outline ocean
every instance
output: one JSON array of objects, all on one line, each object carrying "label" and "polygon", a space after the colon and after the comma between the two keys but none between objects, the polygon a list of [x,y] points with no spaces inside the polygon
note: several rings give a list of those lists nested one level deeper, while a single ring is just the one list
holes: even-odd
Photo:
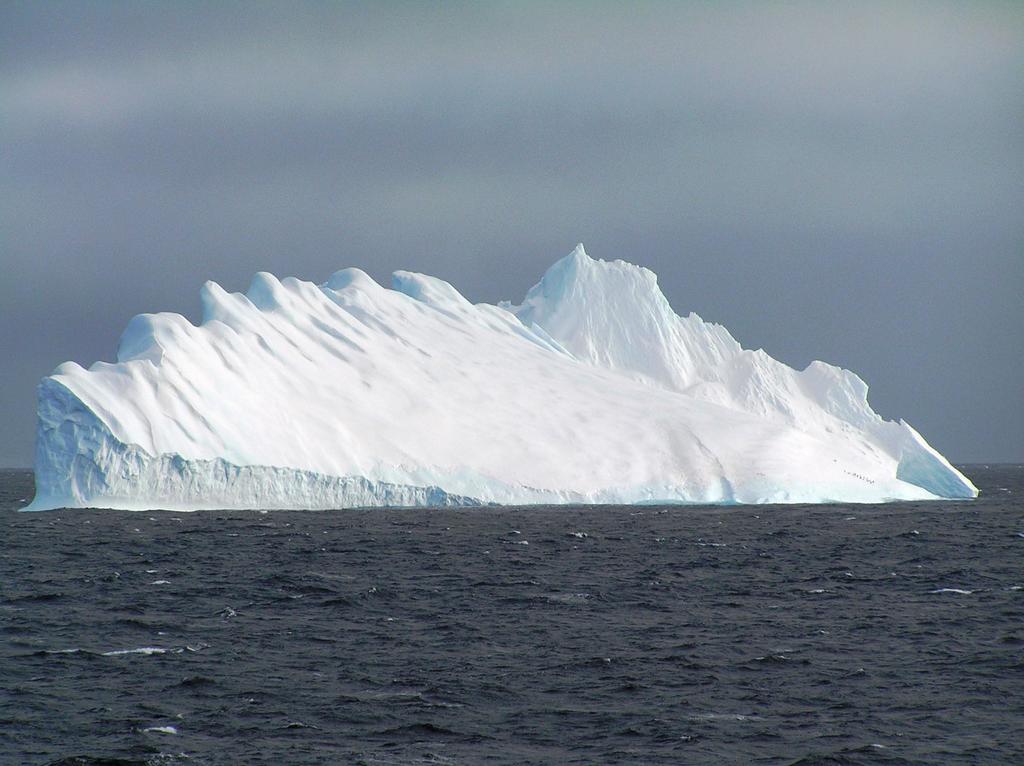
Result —
[{"label": "ocean", "polygon": [[0,764],[191,764],[1024,764],[1024,466],[973,466],[963,469],[984,492],[977,501],[880,505],[421,509],[314,512],[15,512],[33,493],[30,471],[0,471],[0,520],[4,529],[0,579]]}]

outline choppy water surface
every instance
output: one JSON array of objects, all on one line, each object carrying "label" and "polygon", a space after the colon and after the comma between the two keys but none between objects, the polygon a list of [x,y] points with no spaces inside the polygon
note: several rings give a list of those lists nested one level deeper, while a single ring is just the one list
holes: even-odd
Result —
[{"label": "choppy water surface", "polygon": [[0,472],[4,540],[0,566],[0,762],[6,764],[593,764],[1012,764],[1024,761],[1024,467],[968,467],[985,495],[973,503],[798,507],[415,510],[193,514],[80,511],[22,514],[10,510],[31,494],[30,473]]}]

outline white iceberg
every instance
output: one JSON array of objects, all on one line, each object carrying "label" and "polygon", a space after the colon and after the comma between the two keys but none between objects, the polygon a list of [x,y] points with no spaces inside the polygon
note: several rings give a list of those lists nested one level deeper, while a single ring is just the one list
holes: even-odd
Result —
[{"label": "white iceberg", "polygon": [[446,282],[423,275],[397,271],[388,290],[357,269],[340,270],[321,285],[259,272],[244,296],[207,281],[201,291],[203,318],[198,327],[174,313],[142,314],[131,320],[121,339],[116,363],[63,364],[39,386],[35,510],[62,507],[104,507],[125,509],[284,508],[319,509],[379,505],[872,502],[975,497],[978,490],[907,424],[883,421],[867,404],[867,386],[850,371],[817,362],[798,372],[760,351],[744,350],[721,325],[674,314],[651,271],[627,263],[591,260],[581,246],[553,265],[520,305],[473,305]]}]

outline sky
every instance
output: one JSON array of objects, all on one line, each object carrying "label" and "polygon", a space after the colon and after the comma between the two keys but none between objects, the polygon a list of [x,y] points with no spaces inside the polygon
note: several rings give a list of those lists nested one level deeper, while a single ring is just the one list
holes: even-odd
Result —
[{"label": "sky", "polygon": [[113,360],[121,330],[137,312],[175,311],[197,321],[200,287],[207,278],[241,291],[259,269],[321,282],[339,268],[357,265],[385,284],[398,268],[446,278],[472,301],[519,300],[550,264],[583,241],[592,257],[635,262],[654,270],[674,310],[724,324],[739,341],[801,369],[816,358],[853,370],[870,384],[869,401],[882,416],[908,420],[941,452],[957,462],[1024,462],[1024,3],[999,3],[490,3],[9,2],[0,13],[0,466],[29,466],[34,458],[35,384],[62,361]]}]

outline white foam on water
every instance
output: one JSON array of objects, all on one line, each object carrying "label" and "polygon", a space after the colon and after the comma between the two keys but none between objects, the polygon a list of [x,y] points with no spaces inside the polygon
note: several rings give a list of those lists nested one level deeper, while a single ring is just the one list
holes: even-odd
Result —
[{"label": "white foam on water", "polygon": [[544,597],[548,602],[567,604],[577,604],[584,603],[593,598],[592,594],[583,592],[575,593],[560,593],[548,594]]},{"label": "white foam on water", "polygon": [[945,593],[952,593],[964,595],[969,595],[973,594],[973,591],[965,589],[953,588],[941,588],[930,591],[930,593],[936,594]]},{"label": "white foam on water", "polygon": [[149,646],[130,649],[114,650],[102,653],[102,656],[118,656],[136,654],[148,655],[163,654],[167,652],[166,648]]},{"label": "white foam on water", "polygon": [[164,734],[177,735],[178,731],[176,727],[168,725],[166,726],[159,726],[147,727],[142,730],[143,732],[147,732]]},{"label": "white foam on water", "polygon": [[694,715],[689,717],[690,720],[697,721],[735,720],[738,721],[754,721],[761,720],[760,716],[749,714],[727,713],[708,713]]}]

